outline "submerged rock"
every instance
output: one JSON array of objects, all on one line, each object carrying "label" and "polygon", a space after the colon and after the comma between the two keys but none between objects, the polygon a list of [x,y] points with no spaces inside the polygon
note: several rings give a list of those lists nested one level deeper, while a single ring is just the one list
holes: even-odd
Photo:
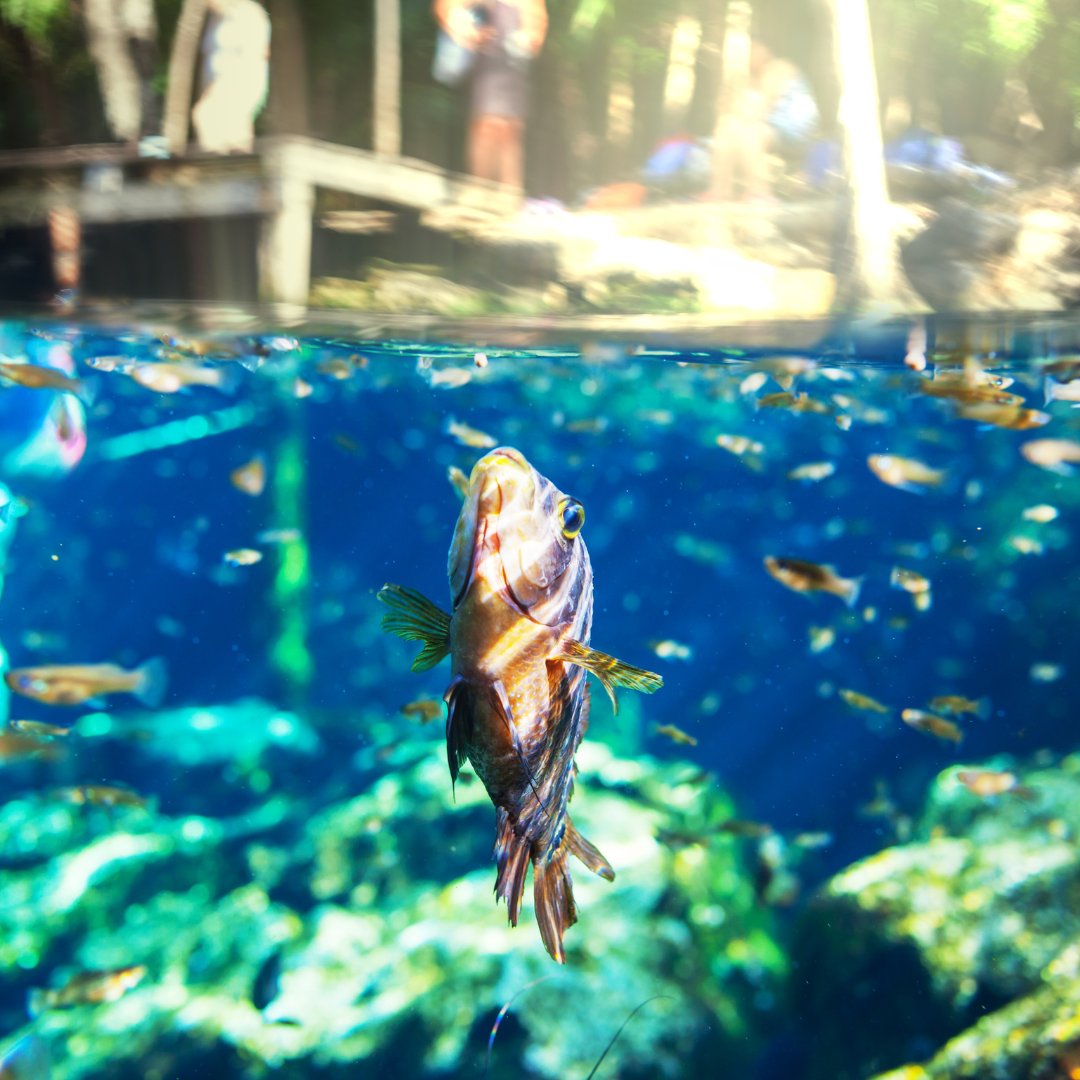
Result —
[{"label": "submerged rock", "polygon": [[[57,1080],[195,1075],[334,1077],[398,1068],[419,1077],[477,1068],[497,1009],[521,990],[496,1045],[493,1076],[584,1077],[623,1018],[648,998],[608,1060],[626,1076],[681,1076],[716,1054],[747,1064],[774,1017],[786,963],[733,840],[708,840],[710,826],[734,812],[729,800],[685,765],[617,757],[595,742],[582,748],[574,819],[617,868],[614,884],[574,868],[579,921],[567,936],[568,965],[559,968],[546,956],[528,904],[515,930],[495,903],[490,855],[494,815],[480,782],[462,775],[455,805],[441,748],[434,742],[415,742],[394,748],[393,759],[351,799],[319,807],[302,792],[270,796],[261,807],[232,819],[169,818],[152,806],[78,822],[73,809],[26,798],[4,808],[2,845],[36,813],[51,815],[46,856],[34,863],[0,870],[0,1031],[20,1029],[27,990],[56,984],[65,973],[146,964],[146,979],[115,1002],[45,1012],[34,1026],[53,1048]],[[658,829],[696,829],[704,841],[672,849],[655,839]],[[374,758],[366,753],[353,762],[353,776],[369,774]]]},{"label": "submerged rock", "polygon": [[936,779],[917,833],[922,840],[882,851],[835,876],[812,901],[800,926],[792,962],[807,975],[794,981],[803,1018],[815,1028],[815,1076],[856,1077],[909,1060],[927,1058],[937,1047],[985,1015],[1043,986],[1049,964],[1080,940],[1080,755],[1053,766],[1023,773],[1026,798],[1011,794],[981,800],[958,781],[959,768],[948,769]]}]

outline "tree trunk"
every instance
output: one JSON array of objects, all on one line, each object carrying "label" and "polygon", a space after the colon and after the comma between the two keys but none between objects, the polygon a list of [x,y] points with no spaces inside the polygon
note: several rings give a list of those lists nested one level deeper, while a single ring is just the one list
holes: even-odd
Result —
[{"label": "tree trunk", "polygon": [[304,24],[295,0],[270,0],[269,10],[273,31],[267,123],[267,130],[273,134],[308,134],[310,129],[307,72],[307,63]]},{"label": "tree trunk", "polygon": [[141,111],[140,102],[140,86],[137,72],[127,46],[126,32],[115,0],[84,0],[83,11],[90,52],[95,65],[109,129],[117,140],[135,141],[139,133]]},{"label": "tree trunk", "polygon": [[400,0],[375,0],[374,75],[374,149],[377,155],[400,157],[401,147],[401,53]]},{"label": "tree trunk", "polygon": [[171,154],[181,154],[186,149],[191,110],[195,66],[208,0],[183,0],[172,46],[168,72],[168,82],[164,110],[163,132]]},{"label": "tree trunk", "polygon": [[848,246],[841,268],[838,293],[846,307],[854,308],[865,304],[880,305],[895,301],[897,284],[895,240],[891,228],[870,25],[866,0],[828,0],[832,21],[835,71],[839,92],[837,123],[842,144],[850,206]]}]

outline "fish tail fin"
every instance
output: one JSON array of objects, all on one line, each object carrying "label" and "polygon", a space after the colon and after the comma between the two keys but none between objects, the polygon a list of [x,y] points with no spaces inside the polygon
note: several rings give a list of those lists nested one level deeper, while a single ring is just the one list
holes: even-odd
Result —
[{"label": "fish tail fin", "polygon": [[147,661],[137,670],[138,680],[132,692],[140,702],[148,708],[153,709],[160,707],[166,691],[168,679],[165,661],[160,658],[154,658]]},{"label": "fish tail fin", "polygon": [[498,874],[495,889],[498,898],[507,902],[510,925],[517,925],[531,850],[531,843],[515,831],[513,820],[505,809],[497,808],[497,835],[494,852],[498,867]]},{"label": "fish tail fin", "polygon": [[858,600],[865,577],[860,577],[848,579],[843,579],[843,583],[842,598],[849,608],[854,608]]},{"label": "fish tail fin", "polygon": [[568,851],[594,873],[609,881],[613,881],[615,877],[614,870],[599,849],[581,835],[567,816],[564,837],[564,843]]},{"label": "fish tail fin", "polygon": [[574,924],[577,918],[571,879],[567,865],[568,846],[564,841],[549,855],[534,861],[534,909],[542,939],[549,954],[557,963],[565,963],[563,937],[565,930]]},{"label": "fish tail fin", "polygon": [[1058,384],[1054,380],[1048,376],[1043,380],[1044,399],[1043,403],[1044,407],[1052,403],[1058,396],[1057,388]]}]

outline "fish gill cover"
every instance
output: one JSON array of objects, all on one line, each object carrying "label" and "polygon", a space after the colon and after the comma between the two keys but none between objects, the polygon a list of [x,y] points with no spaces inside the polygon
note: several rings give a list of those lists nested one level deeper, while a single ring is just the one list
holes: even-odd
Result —
[{"label": "fish gill cover", "polygon": [[[7,706],[0,746],[0,1070],[50,1068],[52,1077],[205,1076],[475,1075],[500,1006],[514,999],[491,1053],[490,1075],[585,1078],[623,1019],[641,1004],[597,1075],[847,1077],[1071,1076],[1080,1067],[1077,640],[1080,432],[1071,389],[1080,378],[1066,323],[1016,328],[934,326],[915,355],[906,326],[834,335],[811,348],[614,344],[461,347],[302,328],[188,329],[131,319],[127,324],[9,321],[0,328],[0,625]],[[441,700],[476,669],[445,653],[447,623],[414,610],[430,663],[411,673],[416,647],[381,633],[380,587],[398,581],[453,614],[478,563],[443,575],[474,465],[493,447],[513,447],[552,491],[543,502],[559,550],[588,552],[594,579],[591,624],[570,634],[580,645],[541,649],[536,661],[554,681],[619,656],[663,675],[661,694],[621,694],[619,711],[577,679],[566,701],[591,701],[587,735],[579,722],[552,758],[537,688],[505,680],[504,749],[520,780],[509,803]],[[510,927],[492,892],[492,801],[513,830],[527,804],[537,831],[522,859],[557,854],[575,746],[573,824],[603,851],[613,882],[578,873],[554,967],[535,931]],[[579,621],[587,590],[579,574],[564,622]],[[523,619],[541,603],[504,581]],[[516,588],[544,587],[523,559]]]}]

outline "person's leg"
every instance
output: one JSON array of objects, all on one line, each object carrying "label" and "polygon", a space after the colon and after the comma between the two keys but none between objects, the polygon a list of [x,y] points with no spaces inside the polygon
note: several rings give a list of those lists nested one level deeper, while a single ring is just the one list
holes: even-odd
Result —
[{"label": "person's leg", "polygon": [[499,157],[499,173],[498,178],[501,182],[518,190],[524,190],[524,121],[518,118],[500,118]]},{"label": "person's leg", "polygon": [[471,119],[469,132],[468,163],[470,174],[482,179],[498,180],[499,156],[498,118],[487,115],[478,115]]}]

